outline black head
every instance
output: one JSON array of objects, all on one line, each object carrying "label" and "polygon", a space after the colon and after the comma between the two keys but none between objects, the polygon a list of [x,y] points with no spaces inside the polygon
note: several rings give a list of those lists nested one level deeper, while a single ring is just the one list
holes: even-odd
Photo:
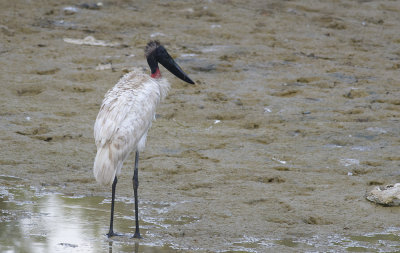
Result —
[{"label": "black head", "polygon": [[182,80],[188,83],[195,84],[179,66],[168,53],[166,49],[157,41],[150,41],[147,45],[145,49],[145,54],[146,58],[151,70],[152,76],[155,77],[159,73],[158,66],[158,62],[162,65],[173,74]]}]

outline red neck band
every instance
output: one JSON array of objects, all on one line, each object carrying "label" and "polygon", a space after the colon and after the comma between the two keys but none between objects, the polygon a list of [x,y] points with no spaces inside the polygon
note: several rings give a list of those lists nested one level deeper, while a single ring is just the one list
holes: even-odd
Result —
[{"label": "red neck band", "polygon": [[161,73],[159,69],[160,68],[157,68],[155,73],[152,73],[151,76],[153,78],[161,78]]}]

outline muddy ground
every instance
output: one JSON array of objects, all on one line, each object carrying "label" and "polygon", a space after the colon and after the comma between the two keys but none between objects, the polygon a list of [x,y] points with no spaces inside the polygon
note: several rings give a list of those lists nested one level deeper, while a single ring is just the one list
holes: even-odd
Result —
[{"label": "muddy ground", "polygon": [[[188,216],[188,223],[171,222],[168,229],[149,225],[144,241],[151,241],[154,234],[168,240],[177,249],[207,251],[237,250],[262,252],[270,248],[290,251],[292,245],[273,245],[266,243],[271,237],[278,240],[308,240],[307,249],[335,249],[330,236],[359,235],[384,231],[389,228],[400,230],[399,208],[378,206],[365,200],[365,193],[377,185],[400,182],[400,1],[229,1],[103,1],[101,8],[87,8],[84,1],[17,0],[0,2],[0,132],[2,148],[0,154],[0,174],[22,178],[26,186],[72,195],[110,197],[110,189],[96,184],[91,170],[96,150],[93,137],[93,125],[104,95],[131,67],[147,67],[142,51],[149,39],[159,39],[197,85],[191,87],[161,69],[173,85],[169,95],[157,111],[157,119],[149,133],[146,151],[141,155],[139,196],[142,202],[174,203],[166,213],[152,213],[153,217],[177,221]],[[117,187],[118,196],[132,199],[133,154],[126,162]],[[110,46],[79,45],[66,42],[65,38],[82,39],[88,36],[116,45]],[[107,213],[103,229],[106,234],[108,219]]]}]

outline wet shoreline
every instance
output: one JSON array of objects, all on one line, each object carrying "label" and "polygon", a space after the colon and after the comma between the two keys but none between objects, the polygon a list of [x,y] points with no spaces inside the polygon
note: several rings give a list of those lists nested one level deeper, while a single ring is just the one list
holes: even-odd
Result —
[{"label": "wet shoreline", "polygon": [[[1,229],[2,233],[0,249],[4,251],[29,251],[33,249],[42,251],[75,252],[94,252],[108,250],[108,252],[174,252],[178,251],[191,252],[206,252],[210,249],[200,247],[195,248],[190,245],[173,244],[173,240],[162,231],[167,231],[172,227],[184,227],[191,224],[201,222],[201,217],[180,216],[178,220],[170,220],[162,217],[156,218],[157,214],[164,214],[170,212],[172,207],[183,203],[155,202],[141,202],[142,206],[141,213],[144,217],[142,221],[142,233],[146,236],[139,240],[132,238],[134,229],[133,198],[120,197],[116,199],[116,225],[121,235],[108,240],[106,235],[110,201],[109,198],[94,196],[69,196],[43,189],[39,190],[32,188],[27,190],[24,185],[17,183],[23,181],[19,178],[0,175],[1,181],[16,182],[13,187],[0,187],[0,195],[2,210]],[[302,235],[293,237],[289,234],[282,238],[271,236],[260,238],[248,236],[232,241],[225,241],[225,250],[229,250],[249,252],[259,252],[260,248],[272,250],[294,250],[329,249],[353,251],[360,250],[392,250],[398,248],[398,242],[400,238],[400,229],[392,226],[382,231],[358,235],[336,234],[313,236]],[[179,235],[174,236],[184,238],[186,233],[182,230]],[[314,219],[308,222],[316,222]]]}]

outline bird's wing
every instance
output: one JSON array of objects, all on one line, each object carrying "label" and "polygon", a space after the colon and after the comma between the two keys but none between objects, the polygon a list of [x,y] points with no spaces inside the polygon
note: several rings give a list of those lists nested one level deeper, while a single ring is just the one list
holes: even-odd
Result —
[{"label": "bird's wing", "polygon": [[151,79],[134,88],[119,85],[121,81],[112,89],[106,95],[95,123],[94,130],[94,135],[97,147],[103,146],[107,143],[111,144],[125,153],[134,150],[142,136],[147,133],[155,114],[155,110],[160,100],[160,91]]}]

